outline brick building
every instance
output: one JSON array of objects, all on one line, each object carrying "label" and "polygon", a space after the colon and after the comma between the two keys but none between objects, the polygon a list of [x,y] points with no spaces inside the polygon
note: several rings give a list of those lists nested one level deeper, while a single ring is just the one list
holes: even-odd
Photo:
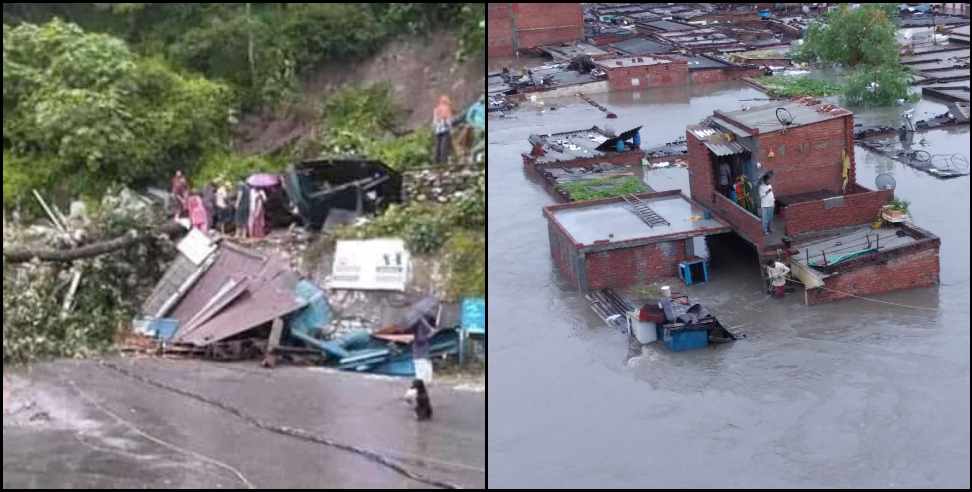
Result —
[{"label": "brick building", "polygon": [[[774,257],[785,248],[784,239],[788,239],[799,253],[791,264],[795,275],[805,284],[808,303],[823,302],[853,295],[876,293],[907,287],[932,285],[938,281],[938,237],[914,226],[899,226],[874,230],[869,226],[882,214],[882,207],[893,199],[893,190],[873,191],[857,184],[854,153],[853,114],[845,109],[811,100],[799,100],[781,104],[774,103],[727,113],[717,111],[702,124],[689,126],[686,133],[691,196],[729,224],[738,235],[752,244],[761,258]],[[757,203],[734,200],[732,191],[719,186],[718,177],[722,164],[728,165],[732,181],[743,175],[753,186],[749,193],[755,196],[758,180],[770,171],[777,206],[772,235],[763,234]],[[900,273],[912,271],[911,265],[920,265],[922,276]],[[869,275],[887,276],[886,280],[873,280]],[[895,271],[886,267],[892,263],[899,266]]]},{"label": "brick building", "polygon": [[581,3],[489,3],[487,11],[487,56],[512,56],[520,50],[536,48],[540,46],[581,40],[584,35],[584,24]]},{"label": "brick building", "polygon": [[646,88],[685,85],[688,80],[688,66],[686,60],[680,57],[652,56],[640,56],[636,57],[615,58],[596,60],[595,65],[607,72],[610,89],[618,91],[629,90],[637,90]]},{"label": "brick building", "polygon": [[[549,240],[553,261],[565,279],[582,291],[610,288],[622,288],[676,276],[679,262],[695,257],[692,238],[730,232],[728,224],[717,218],[703,219],[704,208],[675,190],[665,192],[634,195],[635,199],[613,198],[556,205],[545,207],[543,212],[548,222]],[[651,209],[654,218],[637,213],[628,200],[634,200]]]}]

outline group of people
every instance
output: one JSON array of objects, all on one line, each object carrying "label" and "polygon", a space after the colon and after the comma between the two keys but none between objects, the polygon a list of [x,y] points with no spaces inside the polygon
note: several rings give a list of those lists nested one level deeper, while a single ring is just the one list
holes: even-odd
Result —
[{"label": "group of people", "polygon": [[[775,196],[771,182],[773,171],[765,173],[760,179],[754,195],[753,187],[745,175],[739,175],[733,184],[731,166],[726,162],[721,162],[718,168],[718,180],[720,191],[740,206],[752,212],[756,212],[757,204],[761,221],[763,235],[769,235],[773,233],[773,222],[775,214]],[[777,260],[769,260],[766,265],[767,275],[771,284],[771,292],[774,297],[783,297],[786,289],[786,277],[790,272],[789,266]]]},{"label": "group of people", "polygon": [[234,198],[230,193],[230,188],[228,184],[207,183],[201,190],[192,191],[183,172],[178,170],[172,180],[171,192],[174,199],[173,204],[175,220],[188,218],[193,228],[208,234],[211,230],[218,230],[224,235],[230,227],[235,227],[236,238],[261,238],[266,236],[267,232],[266,208],[267,194],[265,190],[251,187],[244,182],[239,183]]},{"label": "group of people", "polygon": [[762,229],[764,234],[768,235],[772,233],[772,225],[775,209],[775,197],[771,183],[772,171],[768,172],[762,176],[755,194],[751,183],[744,174],[739,174],[733,183],[731,166],[726,162],[721,162],[718,168],[718,182],[720,191],[736,203],[750,212],[757,213],[757,208],[762,221]]}]

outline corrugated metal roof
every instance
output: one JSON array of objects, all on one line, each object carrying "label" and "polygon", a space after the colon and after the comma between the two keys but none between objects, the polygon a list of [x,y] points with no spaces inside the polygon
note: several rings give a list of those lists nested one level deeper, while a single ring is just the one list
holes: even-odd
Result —
[{"label": "corrugated metal roof", "polygon": [[717,156],[725,156],[745,153],[747,151],[743,146],[736,142],[718,143],[704,142],[707,147]]},{"label": "corrugated metal roof", "polygon": [[142,314],[148,317],[152,317],[159,313],[162,308],[194,274],[198,268],[190,259],[180,254],[171,265],[166,272],[142,307]]},{"label": "corrugated metal roof", "polygon": [[267,258],[256,253],[224,241],[219,251],[217,259],[213,265],[193,287],[167,317],[178,320],[182,324],[186,324],[203,309],[216,296],[229,280],[235,276],[252,274],[261,271],[267,262]]},{"label": "corrugated metal roof", "polygon": [[704,127],[698,126],[693,125],[688,127],[689,131],[695,136],[699,139],[704,141],[708,139],[712,135],[716,133],[716,130],[708,127]]},{"label": "corrugated metal roof", "polygon": [[201,346],[205,346],[228,339],[286,316],[306,307],[307,303],[296,295],[296,290],[299,279],[282,260],[272,259],[250,283],[250,289],[244,293],[226,309],[191,332],[177,336],[176,342]]}]

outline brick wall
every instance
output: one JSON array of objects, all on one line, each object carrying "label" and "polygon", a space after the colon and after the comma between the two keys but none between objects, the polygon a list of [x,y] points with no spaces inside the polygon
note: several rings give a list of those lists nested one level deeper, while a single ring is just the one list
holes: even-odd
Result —
[{"label": "brick wall", "polygon": [[552,221],[548,219],[548,228],[549,242],[552,258],[559,271],[569,281],[571,285],[577,285],[577,278],[574,259],[577,257],[577,251],[572,241],[560,227]]},{"label": "brick wall", "polygon": [[[515,43],[519,49],[528,49],[543,45],[575,41],[584,39],[582,5],[575,3],[489,3],[487,13],[488,29],[487,56],[513,56]],[[514,44],[514,33],[518,39]]]},{"label": "brick wall", "polygon": [[730,80],[740,80],[745,77],[754,77],[762,74],[762,70],[755,68],[751,69],[747,68],[728,67],[724,68],[689,70],[691,83],[705,83],[718,82]]},{"label": "brick wall", "polygon": [[545,45],[581,40],[584,35],[584,28],[582,8],[579,3],[517,3],[513,6],[518,36],[519,49],[527,49]]},{"label": "brick wall", "polygon": [[875,255],[852,262],[838,270],[838,274],[826,279],[824,288],[807,290],[807,299],[809,304],[816,304],[833,301],[849,297],[846,293],[857,295],[877,294],[901,289],[932,286],[939,283],[940,275],[940,240],[937,237]]},{"label": "brick wall", "polygon": [[688,79],[687,63],[683,60],[677,60],[672,63],[642,66],[612,68],[608,66],[602,66],[607,69],[609,83],[612,90],[637,90],[654,87],[680,86],[686,84]]},{"label": "brick wall", "polygon": [[827,209],[824,200],[797,203],[787,206],[785,210],[786,218],[786,231],[787,235],[793,235],[854,225],[870,223],[875,219],[881,207],[893,199],[893,191],[888,190],[874,191],[868,191],[845,195],[843,204]]},{"label": "brick wall", "polygon": [[[842,158],[844,149],[850,149],[853,171],[853,118],[849,115],[845,117],[826,121],[768,134],[763,134],[758,137],[759,154],[756,159],[763,164],[763,170],[774,170],[773,186],[776,197],[826,190],[836,193],[842,192]],[[775,154],[773,158],[768,157],[771,149]],[[850,182],[855,182],[851,176]]]},{"label": "brick wall", "polygon": [[676,240],[633,247],[588,253],[585,258],[589,289],[620,288],[648,282],[663,278],[677,276],[677,264],[686,259],[686,240]]},{"label": "brick wall", "polygon": [[577,167],[588,167],[600,163],[608,163],[631,166],[640,165],[643,152],[639,149],[619,153],[613,152],[597,157],[545,163],[535,163],[534,158],[527,154],[521,154],[524,164],[528,168],[534,168],[539,171],[543,170],[547,167],[570,168]]},{"label": "brick wall", "polygon": [[715,181],[713,174],[714,172],[711,152],[692,132],[686,131],[687,149],[687,156],[691,196],[695,200],[707,206],[713,206],[714,185]]},{"label": "brick wall", "polygon": [[489,3],[487,13],[487,32],[488,30],[487,55],[491,57],[513,56],[512,10],[509,3]]},{"label": "brick wall", "polygon": [[715,200],[711,209],[720,217],[730,223],[734,229],[736,233],[756,246],[758,251],[763,250],[763,236],[761,220],[740,206],[721,194],[715,192]]}]

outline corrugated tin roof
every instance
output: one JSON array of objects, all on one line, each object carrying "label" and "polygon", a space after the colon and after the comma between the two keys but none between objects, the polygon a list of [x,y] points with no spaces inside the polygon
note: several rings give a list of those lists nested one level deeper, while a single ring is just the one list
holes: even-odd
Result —
[{"label": "corrugated tin roof", "polygon": [[224,241],[219,251],[217,259],[213,265],[193,287],[167,317],[178,320],[182,324],[187,323],[206,306],[234,276],[253,274],[262,270],[267,262],[267,258],[256,253]]},{"label": "corrugated tin roof", "polygon": [[693,125],[688,127],[688,131],[701,141],[714,153],[718,156],[725,156],[746,153],[747,149],[737,142],[728,140],[725,133],[716,129],[705,126]]},{"label": "corrugated tin roof", "polygon": [[705,144],[716,156],[725,156],[745,153],[747,151],[743,146],[736,142],[719,143],[705,142]]},{"label": "corrugated tin roof", "polygon": [[186,256],[179,254],[158,283],[150,296],[143,305],[142,310],[143,315],[150,318],[156,316],[169,300],[177,294],[179,290],[196,272],[199,268]]},{"label": "corrugated tin roof", "polygon": [[263,270],[250,281],[250,288],[228,307],[217,315],[191,332],[177,335],[175,342],[201,346],[205,346],[228,339],[286,316],[306,307],[307,303],[296,295],[296,290],[299,279],[282,259],[273,259],[264,266]]},{"label": "corrugated tin roof", "polygon": [[695,136],[699,139],[705,141],[709,137],[717,132],[716,130],[708,127],[705,127],[692,125],[688,127],[689,131]]}]

